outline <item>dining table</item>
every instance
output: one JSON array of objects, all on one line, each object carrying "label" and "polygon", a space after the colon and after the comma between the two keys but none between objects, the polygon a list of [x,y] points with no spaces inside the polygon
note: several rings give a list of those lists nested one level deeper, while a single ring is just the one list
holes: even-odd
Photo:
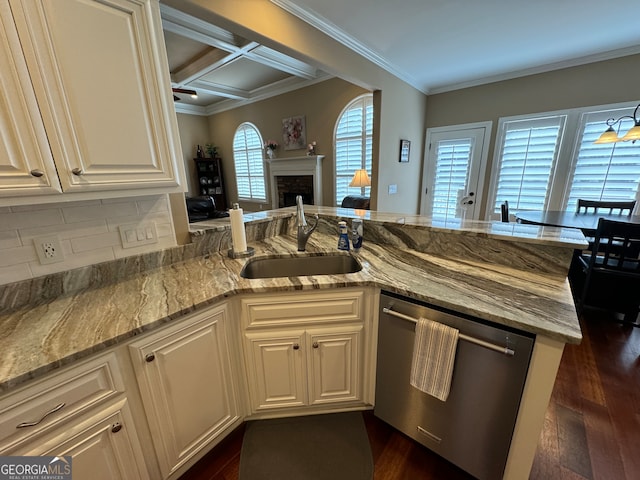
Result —
[{"label": "dining table", "polygon": [[630,215],[612,214],[607,212],[597,213],[578,213],[574,210],[570,211],[552,210],[545,210],[543,211],[524,211],[515,213],[516,220],[520,223],[568,228],[581,229],[586,236],[594,234],[597,228],[599,219],[602,218],[623,222],[640,224],[640,215]]}]

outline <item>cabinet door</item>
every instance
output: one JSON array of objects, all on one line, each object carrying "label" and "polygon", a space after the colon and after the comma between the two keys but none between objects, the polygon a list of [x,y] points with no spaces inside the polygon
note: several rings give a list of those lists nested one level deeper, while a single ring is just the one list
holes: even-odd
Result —
[{"label": "cabinet door", "polygon": [[362,385],[362,353],[361,349],[362,325],[352,327],[344,327],[310,330],[307,337],[310,354],[310,369],[309,387],[310,403],[313,405],[336,402],[360,400]]},{"label": "cabinet door", "polygon": [[225,330],[226,310],[225,306],[193,316],[190,320],[182,321],[179,326],[157,333],[129,346],[143,402],[163,477],[167,477],[202,449],[208,445],[239,418],[236,390],[234,386]]},{"label": "cabinet door", "polygon": [[62,191],[58,179],[45,132],[27,70],[10,9],[7,0],[0,0],[0,106],[0,190],[0,197],[15,196],[19,193],[30,195],[57,193]]},{"label": "cabinet door", "polygon": [[46,440],[36,442],[18,452],[13,452],[12,455],[72,456],[72,474],[74,479],[111,480],[136,480],[149,478],[137,441],[127,405],[124,401],[119,403],[116,411],[108,410],[83,421],[79,421],[66,426],[62,435],[52,437]]},{"label": "cabinet door", "polygon": [[248,349],[249,386],[252,408],[253,412],[276,408],[302,406],[307,404],[306,391],[306,368],[304,336],[304,331],[289,331],[285,332],[253,333],[246,334]]},{"label": "cabinet door", "polygon": [[63,190],[74,192],[102,190],[135,189],[143,187],[169,187],[177,185],[180,151],[176,117],[171,101],[170,82],[157,0],[68,0],[53,2],[49,0],[9,0],[33,85]]}]

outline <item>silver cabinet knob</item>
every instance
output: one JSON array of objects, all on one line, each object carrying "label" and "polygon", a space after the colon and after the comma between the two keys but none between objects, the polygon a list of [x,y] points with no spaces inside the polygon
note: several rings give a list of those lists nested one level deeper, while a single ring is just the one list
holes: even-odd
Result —
[{"label": "silver cabinet knob", "polygon": [[151,353],[150,353],[145,356],[145,361],[149,363],[154,361],[155,359],[155,354]]},{"label": "silver cabinet knob", "polygon": [[294,350],[298,350],[300,348],[299,345],[300,344],[293,344],[293,348]]},{"label": "silver cabinet knob", "polygon": [[42,177],[44,174],[45,173],[41,170],[37,169],[34,169],[30,171],[30,174],[35,177]]},{"label": "silver cabinet knob", "polygon": [[72,168],[72,173],[75,175],[79,176],[83,174],[84,173],[81,168],[74,168],[73,170]]},{"label": "silver cabinet knob", "polygon": [[319,346],[318,342],[314,342],[312,346],[313,346],[314,350],[315,349],[319,348]]},{"label": "silver cabinet knob", "polygon": [[114,424],[113,424],[111,429],[112,433],[116,433],[120,431],[122,429],[122,425],[120,423],[116,423]]}]

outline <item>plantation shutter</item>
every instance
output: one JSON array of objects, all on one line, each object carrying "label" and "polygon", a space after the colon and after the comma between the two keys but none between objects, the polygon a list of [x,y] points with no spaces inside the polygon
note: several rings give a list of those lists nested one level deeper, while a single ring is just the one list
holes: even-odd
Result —
[{"label": "plantation shutter", "polygon": [[337,123],[335,139],[336,185],[336,205],[340,205],[344,197],[348,195],[370,195],[370,187],[358,188],[348,186],[356,170],[364,168],[371,177],[372,155],[373,111],[372,95],[366,95],[357,99],[347,106]]},{"label": "plantation shutter", "polygon": [[494,213],[500,212],[500,206],[506,199],[509,203],[510,208],[518,210],[543,210],[547,205],[551,176],[559,150],[559,144],[565,124],[565,115],[559,115],[540,119],[507,121],[502,124],[502,141],[499,154],[499,165],[497,185],[493,208]]},{"label": "plantation shutter", "polygon": [[[567,206],[569,210],[576,208],[578,198],[591,200],[622,201],[635,200],[640,182],[640,143],[622,142],[607,144],[593,144],[606,128],[601,114],[584,115],[584,123],[583,132],[579,145]],[[634,123],[631,119],[624,119],[618,126],[619,136],[633,127]],[[608,116],[613,117],[615,112],[607,112]]]},{"label": "plantation shutter", "polygon": [[432,217],[437,218],[455,218],[458,205],[457,194],[458,190],[466,189],[468,181],[468,175],[472,141],[468,139],[445,140],[438,142],[437,147],[435,176],[433,190],[433,198]]},{"label": "plantation shutter", "polygon": [[261,138],[256,128],[250,124],[242,124],[237,130],[233,142],[233,155],[236,173],[236,179],[239,199],[250,200],[266,201],[266,192],[264,176],[264,168],[262,142]]}]

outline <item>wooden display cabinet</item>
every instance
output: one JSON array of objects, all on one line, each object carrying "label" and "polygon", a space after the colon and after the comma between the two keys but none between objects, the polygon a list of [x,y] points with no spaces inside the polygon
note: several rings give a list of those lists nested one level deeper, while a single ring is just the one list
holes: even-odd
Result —
[{"label": "wooden display cabinet", "polygon": [[216,210],[223,211],[227,211],[227,204],[220,157],[214,158],[194,158],[198,180],[199,195],[204,196],[210,196],[214,198]]}]

